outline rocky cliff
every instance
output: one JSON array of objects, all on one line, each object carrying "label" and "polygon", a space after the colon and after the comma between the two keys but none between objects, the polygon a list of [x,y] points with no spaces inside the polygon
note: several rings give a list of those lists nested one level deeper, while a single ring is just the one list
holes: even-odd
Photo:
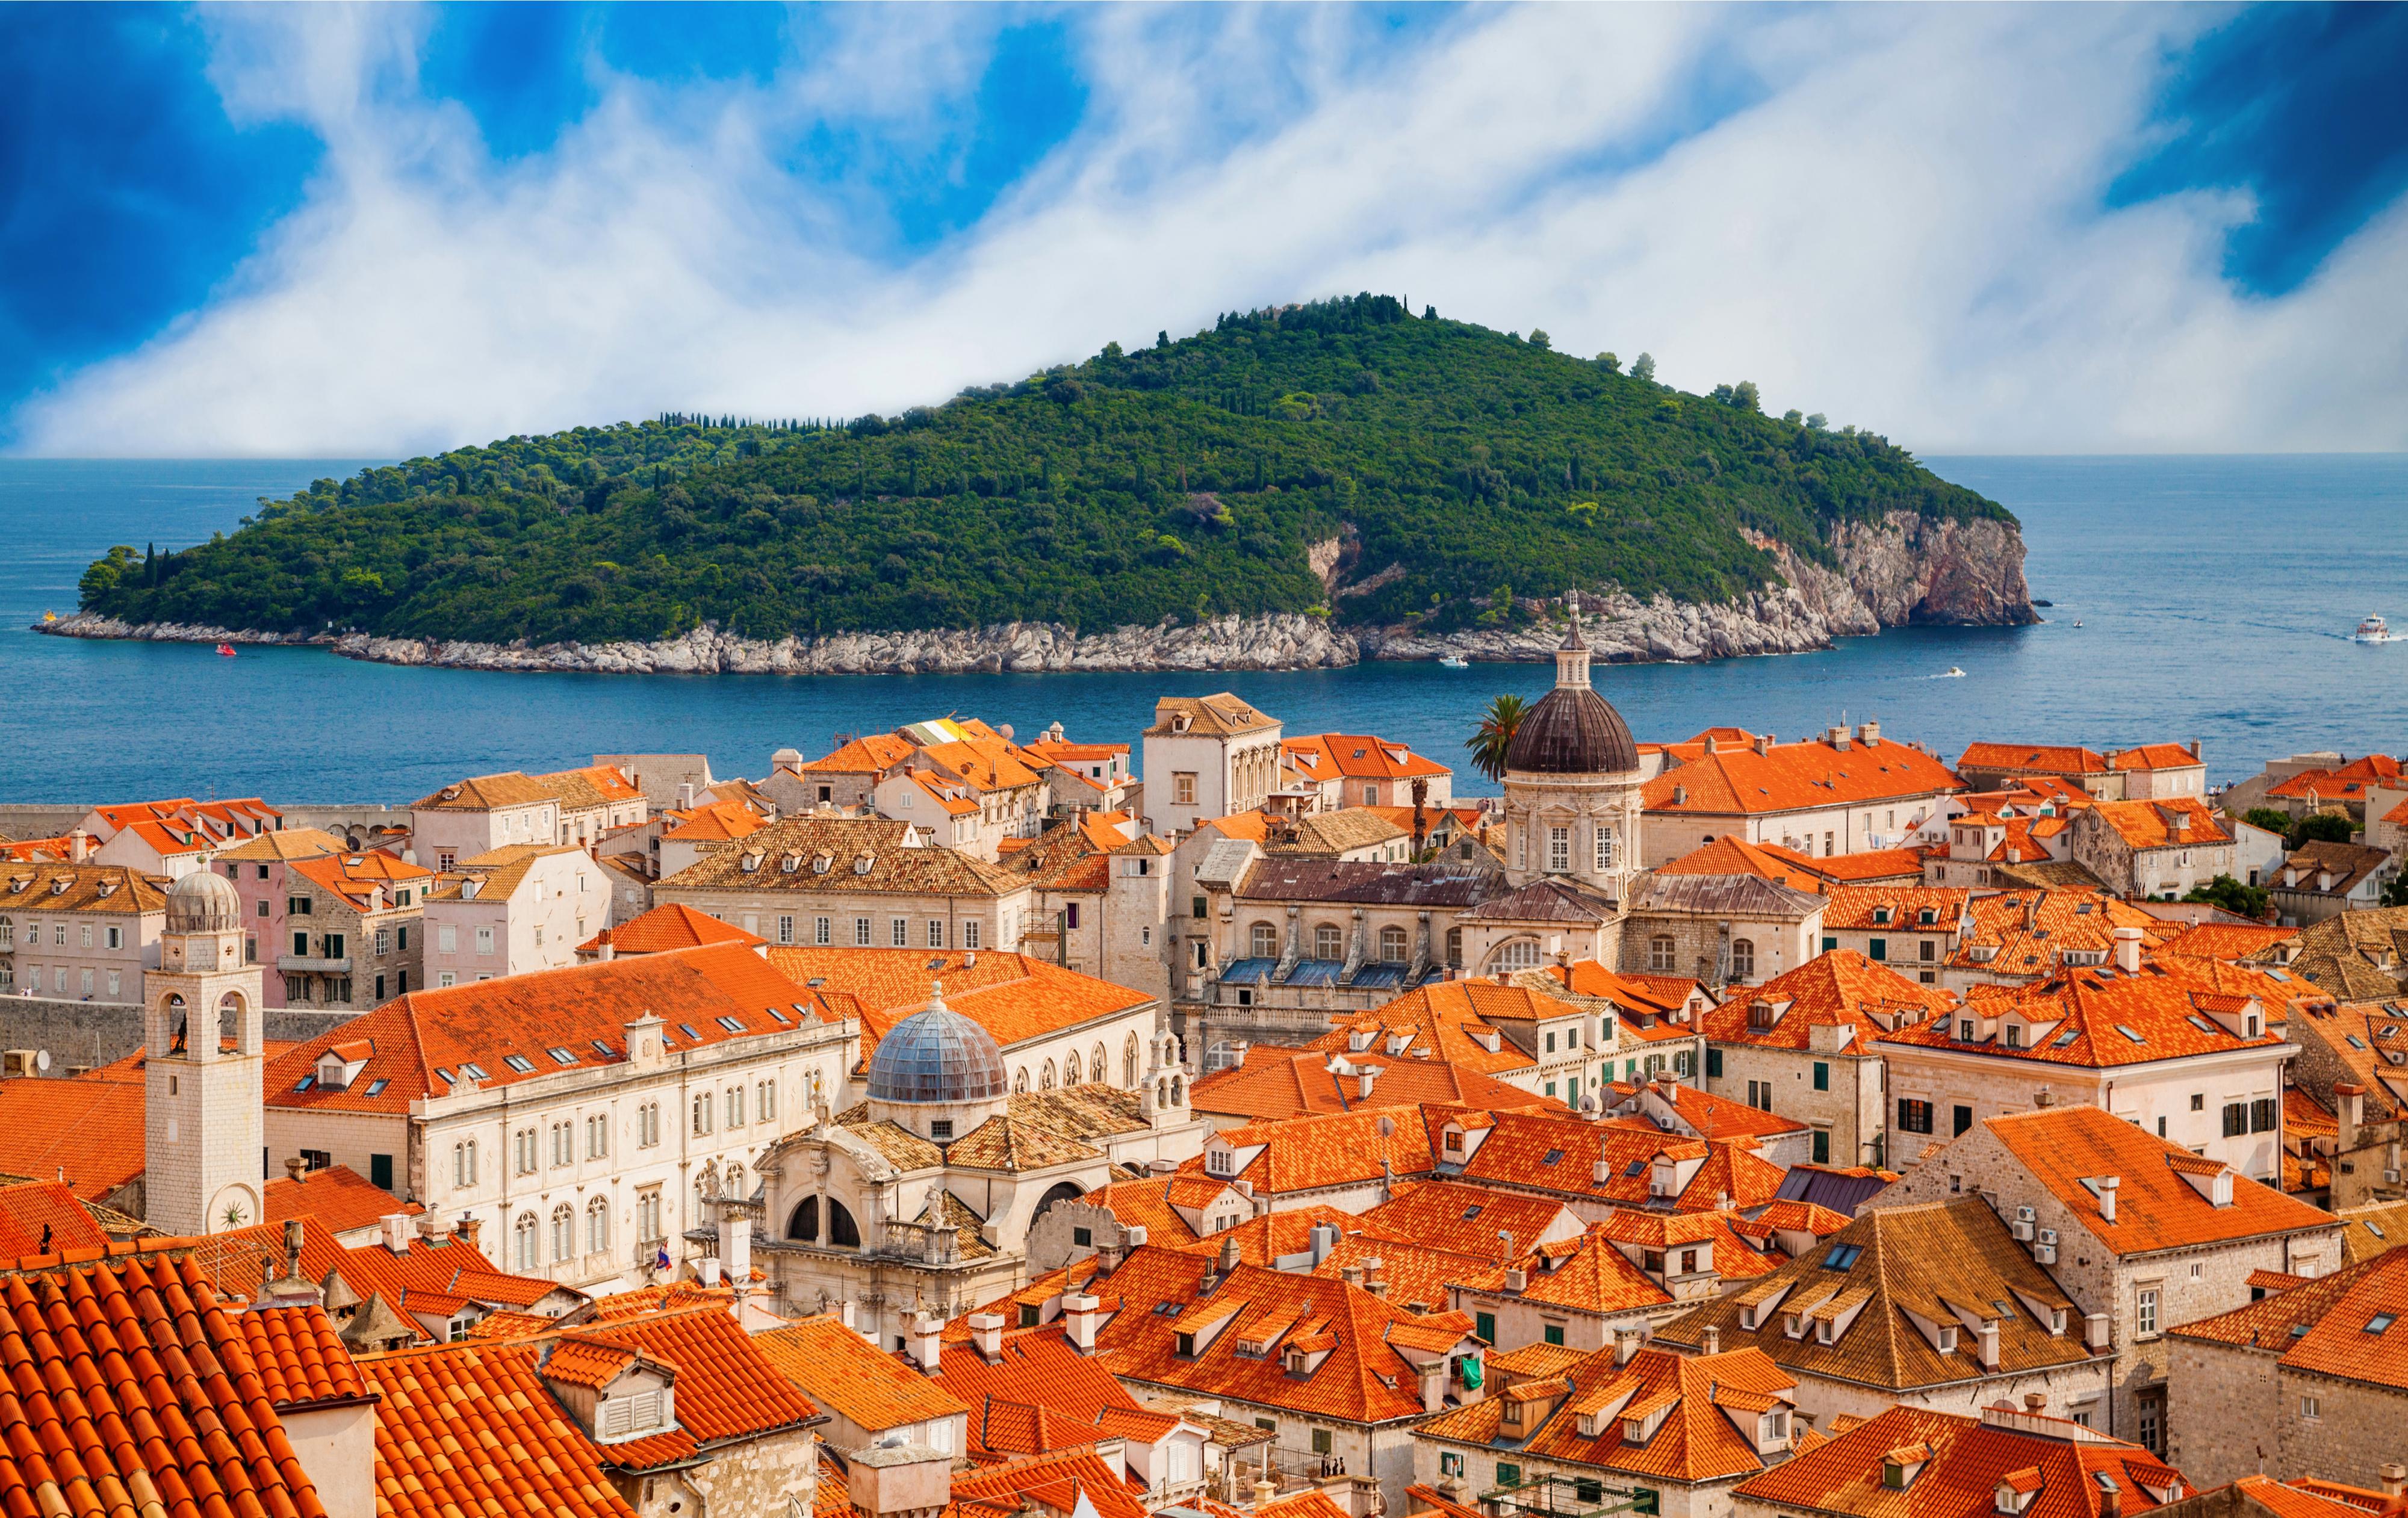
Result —
[{"label": "rocky cliff", "polygon": [[[172,623],[136,624],[81,613],[35,629],[58,636],[242,644],[312,644],[349,657],[389,664],[528,671],[824,674],[1290,669],[1345,666],[1364,659],[1426,660],[1454,655],[1483,662],[1543,662],[1562,635],[1543,622],[1513,629],[1425,634],[1404,627],[1346,628],[1316,616],[1289,613],[1085,632],[1054,623],[1007,623],[975,630],[855,633],[758,641],[707,628],[655,641],[530,646],[346,635],[289,636]],[[2013,625],[2036,622],[2023,573],[2024,546],[2014,526],[1993,521],[1931,521],[1900,511],[1877,523],[1844,524],[1836,536],[1837,570],[1816,564],[1771,538],[1758,538],[1787,580],[1725,603],[1703,605],[1615,594],[1584,598],[1587,631],[1598,657],[1612,662],[1671,662],[1810,651],[1890,626],[1930,623]]]}]

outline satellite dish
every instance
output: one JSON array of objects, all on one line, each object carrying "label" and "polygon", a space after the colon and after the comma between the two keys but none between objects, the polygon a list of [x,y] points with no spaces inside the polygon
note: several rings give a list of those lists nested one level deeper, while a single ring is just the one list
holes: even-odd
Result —
[{"label": "satellite dish", "polygon": [[1396,1131],[1395,1122],[1391,1117],[1382,1116],[1377,1124],[1379,1135],[1383,1139],[1393,1137]]},{"label": "satellite dish", "polygon": [[51,1056],[46,1049],[36,1053],[35,1061],[37,1070],[47,1072],[51,1067]]}]

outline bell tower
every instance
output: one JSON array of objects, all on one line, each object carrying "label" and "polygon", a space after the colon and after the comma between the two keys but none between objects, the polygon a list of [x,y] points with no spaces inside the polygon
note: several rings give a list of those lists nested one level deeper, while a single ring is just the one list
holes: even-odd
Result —
[{"label": "bell tower", "polygon": [[241,902],[228,881],[205,867],[183,876],[167,893],[158,969],[145,976],[146,1222],[174,1236],[194,1236],[248,1226],[264,1220],[263,971],[244,961]]}]

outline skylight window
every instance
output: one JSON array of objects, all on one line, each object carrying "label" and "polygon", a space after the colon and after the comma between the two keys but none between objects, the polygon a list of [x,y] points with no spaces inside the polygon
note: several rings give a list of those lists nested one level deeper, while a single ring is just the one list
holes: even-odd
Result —
[{"label": "skylight window", "polygon": [[1836,1271],[1845,1271],[1851,1268],[1862,1252],[1862,1245],[1847,1244],[1834,1248],[1827,1256],[1824,1262],[1825,1268]]},{"label": "skylight window", "polygon": [[2372,1334],[2383,1334],[2397,1321],[2396,1314],[2388,1312],[2379,1312],[2370,1318],[2365,1326],[2365,1331]]},{"label": "skylight window", "polygon": [[481,1081],[490,1079],[488,1072],[478,1063],[472,1061],[464,1063],[461,1068],[464,1073],[472,1079]]},{"label": "skylight window", "polygon": [[435,1073],[448,1085],[456,1084],[456,1078],[452,1070],[444,1068],[437,1068]]},{"label": "skylight window", "polygon": [[508,1067],[518,1073],[532,1073],[535,1067],[532,1061],[523,1055],[512,1053],[505,1056],[505,1063]]},{"label": "skylight window", "polygon": [[716,1021],[723,1029],[730,1033],[740,1034],[747,1030],[740,1020],[732,1015],[722,1015]]},{"label": "skylight window", "polygon": [[613,1052],[609,1045],[602,1039],[596,1038],[592,1041],[592,1046],[597,1054],[605,1058],[613,1057]]},{"label": "skylight window", "polygon": [[2146,1045],[2146,1039],[2139,1033],[2127,1024],[2116,1024],[2114,1028],[2135,1045]]},{"label": "skylight window", "polygon": [[2216,1031],[2215,1027],[2203,1018],[2196,1014],[2188,1014],[2186,1021],[2202,1032],[2213,1034]]},{"label": "skylight window", "polygon": [[1635,1178],[1641,1175],[1646,1168],[1646,1161],[1632,1161],[1627,1167],[1624,1171],[1625,1178]]},{"label": "skylight window", "polygon": [[1484,1210],[1484,1204],[1473,1204],[1464,1211],[1462,1221],[1469,1222],[1475,1220]]},{"label": "skylight window", "polygon": [[2078,1040],[2081,1032],[2080,1028],[2069,1028],[2054,1040],[2053,1047],[2058,1049],[2067,1048]]},{"label": "skylight window", "polygon": [[578,1064],[578,1056],[567,1049],[561,1047],[552,1047],[547,1051],[551,1057],[559,1065],[565,1067]]},{"label": "skylight window", "polygon": [[315,1084],[316,1079],[314,1075],[302,1077],[294,1085],[293,1089],[295,1094],[308,1092]]},{"label": "skylight window", "polygon": [[2367,1050],[2369,1046],[2354,1034],[2345,1035],[2346,1041],[2354,1048],[2363,1051]]},{"label": "skylight window", "polygon": [[690,1040],[699,1041],[700,1036],[692,1024],[682,1023],[678,1025],[681,1032]]},{"label": "skylight window", "polygon": [[372,1081],[367,1089],[366,1096],[373,1097],[381,1094],[391,1083],[389,1079],[380,1078]]},{"label": "skylight window", "polygon": [[773,1021],[781,1026],[790,1025],[792,1021],[787,1014],[773,1007],[768,1007],[764,1010]]},{"label": "skylight window", "polygon": [[1551,1149],[1544,1153],[1542,1164],[1548,1166],[1554,1166],[1563,1158],[1564,1153],[1561,1149]]}]

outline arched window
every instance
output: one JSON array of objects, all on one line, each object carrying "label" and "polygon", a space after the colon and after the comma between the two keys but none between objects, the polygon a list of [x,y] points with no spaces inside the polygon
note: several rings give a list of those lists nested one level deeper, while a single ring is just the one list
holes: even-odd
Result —
[{"label": "arched window", "polygon": [[1510,940],[1498,949],[1492,958],[1492,964],[1495,968],[1510,972],[1536,967],[1540,961],[1540,945],[1534,938],[1522,938]]},{"label": "arched window", "polygon": [[1403,927],[1391,925],[1383,927],[1380,932],[1379,942],[1380,946],[1379,960],[1384,963],[1405,963],[1408,958],[1408,935]]},{"label": "arched window", "polygon": [[1091,1080],[1099,1083],[1109,1082],[1109,1072],[1107,1052],[1102,1042],[1098,1041],[1091,1049],[1088,1067],[1091,1072]]},{"label": "arched window", "polygon": [[1448,966],[1459,968],[1463,964],[1463,929],[1451,927],[1446,934],[1446,958]]},{"label": "arched window", "polygon": [[1062,1202],[1078,1200],[1084,1195],[1078,1186],[1068,1181],[1061,1181],[1049,1188],[1039,1199],[1034,1211],[1031,1215],[1032,1219],[1041,1216],[1053,1207]]},{"label": "arched window", "polygon": [[740,1201],[748,1198],[750,1195],[744,1170],[740,1165],[732,1163],[727,1167],[722,1185],[722,1196]]},{"label": "arched window", "polygon": [[1313,931],[1314,957],[1321,960],[1332,960],[1343,957],[1343,932],[1337,924],[1324,924],[1316,925]]},{"label": "arched window", "polygon": [[575,1256],[575,1219],[571,1210],[566,1203],[556,1207],[552,1216],[552,1257],[554,1264],[569,1261]]},{"label": "arched window", "polygon": [[1065,1057],[1064,1073],[1064,1083],[1066,1087],[1073,1087],[1082,1083],[1082,1069],[1081,1057],[1075,1050]]},{"label": "arched window", "polygon": [[784,1235],[789,1240],[815,1241],[819,1235],[820,1198],[814,1196],[804,1198],[793,1210]]},{"label": "arched window", "polygon": [[1026,1067],[1023,1067],[1015,1073],[1013,1089],[1016,1094],[1025,1094],[1029,1089],[1029,1075]]},{"label": "arched window", "polygon": [[1126,1037],[1124,1053],[1124,1088],[1135,1089],[1139,1081],[1139,1041],[1136,1034],[1132,1033]]},{"label": "arched window", "polygon": [[1651,971],[1665,973],[1672,972],[1676,967],[1676,951],[1674,938],[1670,935],[1656,935],[1650,938],[1648,965]]},{"label": "arched window", "polygon": [[538,1227],[537,1220],[532,1213],[522,1213],[514,1225],[514,1242],[517,1266],[522,1270],[532,1270],[538,1266]]},{"label": "arched window", "polygon": [[1745,981],[1754,979],[1756,971],[1756,958],[1755,946],[1750,938],[1740,938],[1732,939],[1730,949],[1731,975],[1734,980]]},{"label": "arched window", "polygon": [[832,1197],[828,1199],[828,1243],[833,1247],[858,1249],[861,1245],[861,1235],[853,1216],[842,1203]]},{"label": "arched window", "polygon": [[1056,1067],[1054,1061],[1049,1058],[1042,1065],[1039,1077],[1039,1090],[1053,1090],[1056,1083]]},{"label": "arched window", "polygon": [[601,1254],[607,1253],[609,1247],[609,1207],[607,1198],[596,1196],[589,1202],[587,1209],[587,1253]]},{"label": "arched window", "polygon": [[1276,958],[1279,953],[1278,933],[1274,925],[1267,922],[1256,922],[1249,927],[1249,952],[1252,957],[1264,958]]}]

